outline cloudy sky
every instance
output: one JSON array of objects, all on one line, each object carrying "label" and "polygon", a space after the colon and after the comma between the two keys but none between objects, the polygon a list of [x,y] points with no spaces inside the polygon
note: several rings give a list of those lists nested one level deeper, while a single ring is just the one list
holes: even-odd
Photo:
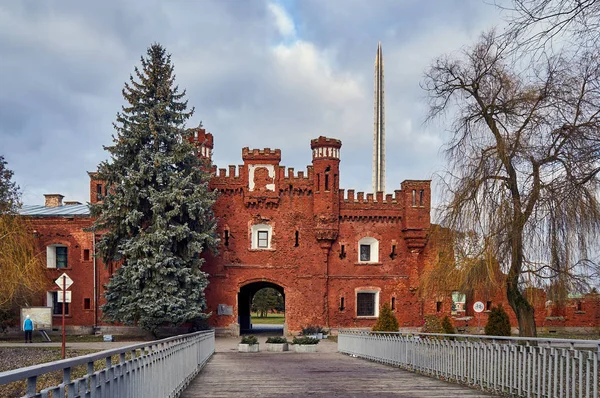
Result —
[{"label": "cloudy sky", "polygon": [[282,164],[302,171],[311,160],[310,139],[323,135],[342,139],[341,188],[370,192],[373,118],[373,65],[378,40],[382,42],[385,62],[387,171],[387,192],[398,189],[403,179],[428,179],[445,166],[440,151],[445,139],[445,121],[425,125],[425,94],[419,87],[424,71],[434,58],[472,43],[483,30],[503,25],[503,15],[487,0],[227,0],[169,1],[147,0],[83,2],[77,1],[0,0],[0,154],[4,155],[27,204],[43,204],[43,193],[62,193],[66,200],[89,201],[89,181],[86,173],[108,156],[102,147],[111,143],[112,123],[123,102],[120,90],[149,44],[160,42],[171,53],[179,86],[186,89],[190,105],[197,109],[189,127],[202,123],[215,136],[214,162],[220,167],[241,163],[241,147],[282,149]]}]

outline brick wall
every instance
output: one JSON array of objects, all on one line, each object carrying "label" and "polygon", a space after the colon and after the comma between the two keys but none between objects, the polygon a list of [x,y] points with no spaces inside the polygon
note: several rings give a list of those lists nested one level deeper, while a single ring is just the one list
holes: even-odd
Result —
[{"label": "brick wall", "polygon": [[[392,303],[401,327],[419,328],[426,314],[451,315],[451,297],[420,297],[419,280],[425,265],[436,253],[428,239],[430,228],[430,180],[406,180],[391,194],[367,194],[339,188],[341,141],[321,136],[309,143],[313,161],[302,172],[280,165],[281,151],[271,149],[242,149],[242,165],[218,169],[210,164],[214,137],[201,128],[190,140],[198,146],[198,155],[203,158],[213,175],[210,186],[221,193],[214,207],[221,242],[217,256],[205,255],[206,263],[203,269],[209,274],[210,283],[206,291],[211,326],[235,330],[248,312],[251,295],[263,286],[275,287],[285,295],[287,329],[293,333],[309,323],[334,328],[372,326],[376,318],[357,314],[357,293],[376,292],[380,306],[384,303]],[[68,246],[69,268],[65,270],[48,269],[48,290],[58,290],[53,281],[65,271],[73,280],[71,311],[66,324],[73,326],[106,325],[95,308],[102,304],[102,288],[112,273],[97,258],[97,304],[94,299],[93,246],[93,235],[82,230],[92,224],[90,217],[32,217],[32,226],[37,232],[38,245],[45,256],[46,245],[59,244]],[[597,295],[586,296],[558,310],[548,309],[542,292],[535,292],[536,321],[540,327],[551,327],[557,323],[564,326],[591,326],[600,324],[600,300]],[[466,312],[454,317],[456,326],[474,325],[472,302],[479,300],[492,305],[503,302],[514,326],[517,322],[506,301],[504,290],[490,295],[474,295],[468,298]],[[90,202],[97,203],[106,193],[105,184],[90,172]],[[270,246],[265,248],[253,248],[253,234],[258,227],[268,229]],[[378,243],[371,248],[374,261],[360,261],[360,240]],[[231,315],[219,313],[219,304],[232,308]],[[84,309],[85,298],[91,299],[91,309]],[[488,316],[486,311],[479,316],[484,326]],[[56,317],[55,324],[60,324],[60,317]],[[90,249],[89,258],[83,253]]]}]

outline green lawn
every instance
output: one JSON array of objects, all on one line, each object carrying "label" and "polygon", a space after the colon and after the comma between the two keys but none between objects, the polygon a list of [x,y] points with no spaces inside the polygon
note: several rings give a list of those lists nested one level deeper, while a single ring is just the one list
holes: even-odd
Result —
[{"label": "green lawn", "polygon": [[252,324],[284,324],[285,320],[285,314],[273,314],[269,313],[266,318],[262,318],[258,317],[256,313],[252,313],[251,318]]}]

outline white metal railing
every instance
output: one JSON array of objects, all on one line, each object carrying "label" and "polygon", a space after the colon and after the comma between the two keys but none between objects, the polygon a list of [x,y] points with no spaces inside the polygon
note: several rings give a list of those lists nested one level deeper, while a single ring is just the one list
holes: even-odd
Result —
[{"label": "white metal railing", "polygon": [[[33,397],[71,398],[88,397],[102,398],[169,397],[177,397],[207,362],[215,351],[215,341],[214,330],[193,333],[145,343],[138,344],[78,357],[28,367],[0,373],[0,385],[26,379],[26,398]],[[47,388],[37,392],[37,377],[56,371],[63,371],[63,382],[59,385]],[[71,376],[73,368],[80,365],[87,365],[87,374],[72,381]],[[97,361],[105,361],[105,368],[96,371],[93,364]],[[113,364],[112,358],[116,356],[120,359]]]},{"label": "white metal railing", "polygon": [[600,348],[600,340],[576,340],[465,335],[383,333],[351,330],[341,330],[338,336],[338,351],[347,354],[399,367],[426,375],[471,386],[485,391],[522,397],[584,397],[597,398],[599,389],[598,364]]}]

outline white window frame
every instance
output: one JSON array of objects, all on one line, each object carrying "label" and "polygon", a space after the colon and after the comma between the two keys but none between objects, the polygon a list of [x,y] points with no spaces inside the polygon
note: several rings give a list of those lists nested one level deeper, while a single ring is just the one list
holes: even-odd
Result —
[{"label": "white window frame", "polygon": [[66,267],[58,269],[68,269],[69,267],[69,253],[68,246],[60,244],[52,244],[47,246],[46,245],[47,263],[47,268],[51,268],[56,269],[57,267],[57,261],[56,248],[59,247],[63,248],[62,247],[66,248],[67,252],[67,262]]},{"label": "white window frame", "polygon": [[[357,318],[375,318],[379,316],[379,303],[380,289],[366,289],[361,288],[356,290],[355,295],[355,313]],[[358,295],[361,293],[367,293],[374,294],[374,315],[358,315]]]},{"label": "white window frame", "polygon": [[[358,243],[358,263],[379,263],[379,242],[376,238],[370,237],[365,237],[360,239]],[[366,261],[361,260],[361,245],[370,245],[370,260]]]},{"label": "white window frame", "polygon": [[[56,291],[47,291],[47,304],[46,306],[51,308],[51,312],[52,316],[58,316],[62,315],[62,310],[59,314],[54,312],[55,308],[55,304],[54,297],[60,292]],[[67,305],[65,309],[65,315],[70,316],[71,314],[71,296],[69,295],[65,295],[66,303]],[[64,301],[62,304],[65,305]],[[69,293],[71,292],[66,292]]]},{"label": "white window frame", "polygon": [[[269,250],[273,247],[271,246],[272,238],[272,226],[265,224],[257,224],[252,226],[251,233],[251,248],[255,250]],[[267,246],[259,247],[259,232],[263,233],[267,232]]]}]

